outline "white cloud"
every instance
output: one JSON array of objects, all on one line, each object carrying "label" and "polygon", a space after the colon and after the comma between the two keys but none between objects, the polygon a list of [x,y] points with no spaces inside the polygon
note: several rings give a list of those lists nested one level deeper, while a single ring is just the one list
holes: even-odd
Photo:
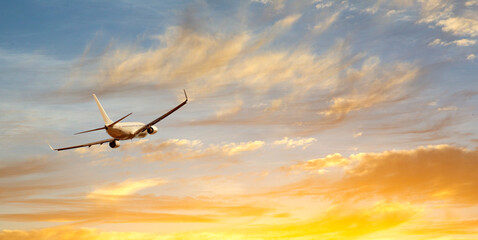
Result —
[{"label": "white cloud", "polygon": [[448,106],[446,107],[441,107],[436,110],[440,111],[456,111],[458,108],[455,106]]},{"label": "white cloud", "polygon": [[316,4],[315,8],[316,7],[318,9],[322,9],[330,7],[333,5],[333,2],[323,2],[321,1],[320,3]]},{"label": "white cloud", "polygon": [[288,137],[284,137],[282,140],[278,140],[273,143],[276,145],[286,145],[287,148],[294,148],[299,146],[303,148],[301,149],[304,149],[311,145],[312,143],[318,141],[314,138],[305,138],[289,139]]},{"label": "white cloud", "polygon": [[405,11],[401,10],[396,10],[392,9],[394,10],[390,10],[385,14],[390,17],[394,15],[399,14]]},{"label": "white cloud", "polygon": [[473,54],[469,54],[466,59],[469,60],[473,60],[477,57]]},{"label": "white cloud", "polygon": [[465,6],[469,7],[474,6],[478,6],[478,0],[470,0],[466,2],[465,5]]},{"label": "white cloud", "polygon": [[251,2],[256,2],[261,3],[267,5],[272,5],[275,10],[279,10],[283,8],[285,5],[284,0],[251,0]]},{"label": "white cloud", "polygon": [[328,18],[323,21],[322,21],[314,26],[314,30],[319,33],[321,33],[328,29],[337,19],[341,11],[338,11]]},{"label": "white cloud", "polygon": [[417,22],[420,23],[431,23],[436,22],[440,20],[448,18],[452,16],[453,12],[452,13],[454,6],[451,2],[443,0],[418,0],[418,1],[421,5],[421,19]]},{"label": "white cloud", "polygon": [[446,45],[446,42],[444,42],[440,39],[436,39],[434,40],[427,45],[429,46],[433,46],[442,45]]},{"label": "white cloud", "polygon": [[357,132],[359,133],[356,133],[352,136],[355,138],[362,136],[364,134],[361,132]]},{"label": "white cloud", "polygon": [[469,46],[474,45],[476,44],[476,40],[468,39],[459,39],[461,40],[456,40],[452,42],[454,43],[458,46]]},{"label": "white cloud", "polygon": [[242,142],[238,144],[233,143],[227,144],[222,147],[222,151],[228,155],[235,155],[243,152],[254,151],[262,147],[265,143],[266,142],[260,141],[251,141],[249,142]]},{"label": "white cloud", "polygon": [[428,46],[448,46],[454,44],[457,46],[469,46],[474,45],[476,44],[476,40],[470,39],[462,39],[456,40],[449,42],[442,41],[441,39],[435,39],[435,40],[429,43]]},{"label": "white cloud", "polygon": [[251,2],[257,2],[265,4],[268,4],[272,2],[272,0],[251,0]]},{"label": "white cloud", "polygon": [[446,32],[451,32],[452,34],[462,36],[467,35],[473,37],[474,37],[478,36],[478,21],[473,19],[461,17],[454,17],[438,21],[437,25],[442,26],[442,30]]}]

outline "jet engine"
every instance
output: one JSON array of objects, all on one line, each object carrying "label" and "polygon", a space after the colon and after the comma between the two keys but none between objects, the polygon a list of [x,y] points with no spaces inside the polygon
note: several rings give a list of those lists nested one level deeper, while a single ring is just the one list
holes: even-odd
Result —
[{"label": "jet engine", "polygon": [[120,147],[120,142],[118,140],[114,140],[110,142],[109,145],[111,148],[116,148]]},{"label": "jet engine", "polygon": [[158,128],[156,126],[152,126],[148,128],[147,131],[150,135],[152,135],[158,132]]}]

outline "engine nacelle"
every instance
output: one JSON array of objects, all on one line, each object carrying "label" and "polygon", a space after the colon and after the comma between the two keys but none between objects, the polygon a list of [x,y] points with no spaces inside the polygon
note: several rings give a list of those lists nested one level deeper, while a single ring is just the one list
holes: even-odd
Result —
[{"label": "engine nacelle", "polygon": [[109,145],[111,148],[116,148],[120,147],[120,142],[118,140],[114,140],[110,142]]},{"label": "engine nacelle", "polygon": [[150,135],[152,135],[158,132],[158,128],[156,126],[152,126],[148,128],[147,131]]}]

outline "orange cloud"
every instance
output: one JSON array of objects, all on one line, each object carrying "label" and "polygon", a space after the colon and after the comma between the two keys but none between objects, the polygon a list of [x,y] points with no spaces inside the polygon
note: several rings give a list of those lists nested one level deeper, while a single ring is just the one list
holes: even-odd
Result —
[{"label": "orange cloud", "polygon": [[260,217],[276,211],[270,204],[254,202],[244,198],[235,199],[216,197],[180,197],[130,194],[118,196],[91,194],[87,198],[81,197],[61,197],[45,199],[37,198],[15,200],[15,204],[20,205],[27,209],[31,208],[38,209],[47,209],[47,211],[34,211],[26,213],[20,213],[0,214],[0,219],[8,221],[27,222],[46,222],[67,223],[77,225],[89,223],[155,223],[180,222],[184,223],[191,222],[212,223],[225,222],[246,217]]},{"label": "orange cloud", "polygon": [[41,173],[45,173],[53,171],[58,169],[63,162],[54,162],[50,161],[45,157],[33,157],[35,158],[21,159],[15,159],[11,161],[2,160],[2,166],[0,166],[0,178],[6,178],[19,177],[27,175]]},{"label": "orange cloud", "polygon": [[411,150],[396,150],[379,153],[361,153],[352,155],[345,159],[339,154],[329,155],[324,158],[312,160],[285,167],[283,169],[291,170],[318,171],[327,166],[342,165],[348,165],[343,177],[336,181],[324,180],[327,184],[312,177],[294,184],[287,185],[280,188],[275,193],[287,192],[305,195],[319,195],[328,196],[335,199],[370,199],[375,197],[388,199],[393,198],[411,201],[437,201],[441,200],[459,204],[475,204],[478,200],[478,179],[476,175],[478,168],[478,150],[473,150],[447,145],[421,147]]},{"label": "orange cloud", "polygon": [[70,210],[28,213],[0,214],[0,218],[7,221],[30,222],[49,222],[72,223],[76,224],[95,223],[99,222],[102,223],[156,223],[179,222],[217,222],[212,216],[198,215],[200,214],[192,215],[180,214],[160,213],[150,212],[132,211],[116,208],[110,208],[106,207],[102,209],[95,209],[83,211]]},{"label": "orange cloud", "polygon": [[359,163],[350,169],[346,174],[345,178],[337,183],[337,187],[343,190],[347,197],[362,197],[373,194],[391,197],[395,196],[404,199],[427,201],[444,200],[466,204],[475,204],[478,199],[478,179],[474,176],[478,169],[478,151],[446,145],[422,147],[413,150],[389,151],[381,153],[363,153],[355,156]]}]

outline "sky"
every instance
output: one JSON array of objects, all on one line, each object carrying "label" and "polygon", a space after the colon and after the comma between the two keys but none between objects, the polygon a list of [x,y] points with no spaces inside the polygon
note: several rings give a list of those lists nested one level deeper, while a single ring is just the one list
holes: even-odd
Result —
[{"label": "sky", "polygon": [[[98,240],[121,239],[386,239],[478,239],[478,1],[414,0],[333,1],[329,0],[157,1],[146,0],[62,1],[19,0],[2,2],[0,13],[0,240],[49,239]],[[91,94],[96,94],[113,122],[133,111],[125,121],[149,122],[184,101],[183,88],[188,92],[189,101],[184,107],[157,124],[158,132],[146,138],[124,141],[119,148],[111,149],[107,144],[59,152],[52,151],[48,146],[65,147],[110,138],[102,131],[78,135],[74,133],[103,126],[103,121]]]}]

